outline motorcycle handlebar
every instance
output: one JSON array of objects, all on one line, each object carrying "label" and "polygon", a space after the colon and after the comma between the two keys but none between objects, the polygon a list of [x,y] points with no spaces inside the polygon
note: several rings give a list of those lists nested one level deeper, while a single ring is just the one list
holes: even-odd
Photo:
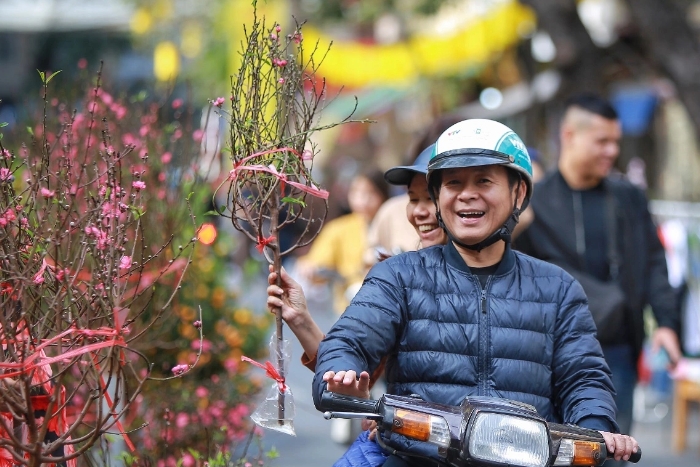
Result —
[{"label": "motorcycle handlebar", "polygon": [[[335,393],[328,391],[323,391],[321,399],[321,410],[335,412],[346,412],[379,414],[380,410],[381,401],[377,400],[366,399]],[[628,461],[635,464],[641,460],[642,452],[641,447],[638,447],[636,453],[632,453]],[[607,455],[607,459],[612,459],[614,454],[608,451],[606,446]]]},{"label": "motorcycle handlebar", "polygon": [[343,412],[341,411],[354,412],[379,413],[379,409],[380,401],[360,398],[338,394],[329,391],[322,392],[321,405],[322,410]]}]

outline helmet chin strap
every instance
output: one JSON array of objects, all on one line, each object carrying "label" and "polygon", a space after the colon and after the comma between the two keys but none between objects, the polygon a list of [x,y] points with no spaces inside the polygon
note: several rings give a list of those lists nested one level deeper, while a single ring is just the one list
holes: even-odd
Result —
[{"label": "helmet chin strap", "polygon": [[480,242],[470,245],[465,244],[456,238],[449,230],[443,222],[440,212],[436,212],[438,222],[445,232],[450,241],[461,247],[478,252],[502,239],[507,244],[511,243],[512,233],[519,221],[519,217],[529,204],[529,199],[526,197],[521,207],[517,208],[517,195],[512,213],[501,227]]}]

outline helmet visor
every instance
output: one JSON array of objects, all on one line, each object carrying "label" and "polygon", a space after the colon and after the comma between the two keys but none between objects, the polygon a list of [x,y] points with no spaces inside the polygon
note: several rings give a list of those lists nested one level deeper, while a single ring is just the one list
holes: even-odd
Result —
[{"label": "helmet visor", "polygon": [[442,154],[432,159],[428,167],[429,171],[453,168],[464,168],[485,166],[492,165],[505,165],[513,162],[509,156],[494,151],[479,149],[480,150],[466,152],[462,150],[455,154],[456,151],[450,151]]},{"label": "helmet visor", "polygon": [[424,164],[423,166],[414,165],[412,166],[400,166],[389,169],[385,172],[384,177],[387,182],[393,185],[401,185],[405,186],[409,185],[411,181],[416,174],[420,174],[425,175],[427,172],[427,168]]}]

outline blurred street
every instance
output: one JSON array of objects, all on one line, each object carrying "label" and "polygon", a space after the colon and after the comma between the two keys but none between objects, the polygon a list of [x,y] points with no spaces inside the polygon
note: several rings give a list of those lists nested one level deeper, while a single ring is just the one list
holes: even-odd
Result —
[{"label": "blurred street", "polygon": [[674,454],[671,448],[672,444],[671,427],[672,416],[671,412],[658,422],[635,422],[633,429],[633,434],[639,442],[643,450],[643,457],[638,466],[688,467],[700,465],[700,413],[696,410],[690,418],[687,433],[687,443],[686,450],[680,454]]}]

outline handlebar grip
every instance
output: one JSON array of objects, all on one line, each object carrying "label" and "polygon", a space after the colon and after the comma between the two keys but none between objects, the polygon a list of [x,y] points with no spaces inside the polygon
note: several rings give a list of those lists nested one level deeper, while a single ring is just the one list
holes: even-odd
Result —
[{"label": "handlebar grip", "polygon": [[[636,453],[632,453],[629,458],[627,462],[636,463],[638,463],[641,459],[642,455],[642,451],[641,447],[638,446],[637,451]],[[613,454],[608,451],[607,454],[609,459],[613,459]]]},{"label": "handlebar grip", "polygon": [[642,456],[642,451],[641,447],[638,447],[636,453],[632,453],[628,461],[632,463],[636,463],[640,461]]},{"label": "handlebar grip", "polygon": [[364,399],[335,393],[328,391],[323,391],[321,399],[321,410],[336,411],[378,413],[379,409],[380,401],[368,399]]}]

